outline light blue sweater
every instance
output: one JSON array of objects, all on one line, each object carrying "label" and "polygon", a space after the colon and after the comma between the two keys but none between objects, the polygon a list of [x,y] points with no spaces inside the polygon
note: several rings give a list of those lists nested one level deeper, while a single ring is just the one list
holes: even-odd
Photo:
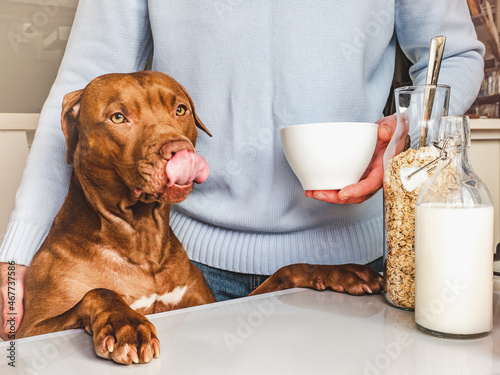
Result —
[{"label": "light blue sweater", "polygon": [[381,118],[393,75],[396,33],[403,50],[414,63],[411,72],[415,84],[424,84],[430,39],[438,34],[448,36],[439,82],[452,86],[451,114],[461,114],[469,107],[478,92],[483,73],[483,45],[477,41],[465,0],[149,0],[80,0],[70,39],[59,73],[42,112],[37,132],[1,251],[1,259],[28,264],[46,235],[67,191],[71,168],[65,164],[65,143],[59,121],[63,95],[83,87],[92,79],[107,72],[130,72],[142,69],[154,45],[153,69],[167,73],[184,85],[193,98],[198,115],[213,134],[213,139],[201,132],[196,149],[211,165],[210,178],[173,210],[171,224],[192,259],[209,265],[238,272],[268,274],[285,264],[300,262],[320,263],[369,262],[383,253],[382,197],[380,192],[361,205],[334,205],[306,198],[299,183],[286,162],[280,145],[279,129],[292,124],[329,121],[376,121]]}]

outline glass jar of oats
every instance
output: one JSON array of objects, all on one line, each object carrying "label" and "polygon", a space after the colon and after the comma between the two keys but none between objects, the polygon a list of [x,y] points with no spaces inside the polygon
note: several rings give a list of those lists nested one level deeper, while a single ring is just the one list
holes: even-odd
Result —
[{"label": "glass jar of oats", "polygon": [[426,85],[402,87],[395,90],[395,99],[397,118],[397,128],[384,154],[384,177],[383,181],[384,203],[384,279],[386,290],[386,300],[392,305],[403,309],[414,310],[415,306],[415,211],[416,201],[421,188],[428,178],[433,174],[440,151],[433,145],[438,139],[438,129],[440,118],[448,114],[450,87],[443,85]]}]

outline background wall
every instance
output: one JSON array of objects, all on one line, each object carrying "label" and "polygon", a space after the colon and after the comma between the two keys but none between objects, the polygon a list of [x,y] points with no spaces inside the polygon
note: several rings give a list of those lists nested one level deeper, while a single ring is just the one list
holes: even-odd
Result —
[{"label": "background wall", "polygon": [[78,0],[0,0],[0,113],[39,113],[56,76],[59,65],[62,58],[73,20]]}]

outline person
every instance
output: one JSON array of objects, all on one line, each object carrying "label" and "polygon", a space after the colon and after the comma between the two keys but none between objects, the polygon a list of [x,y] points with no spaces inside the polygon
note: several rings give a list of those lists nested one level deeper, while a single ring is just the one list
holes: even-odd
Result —
[{"label": "person", "polygon": [[[173,207],[170,224],[190,256],[202,270],[219,300],[246,295],[254,282],[287,264],[304,262],[317,264],[370,263],[380,258],[383,252],[382,185],[382,155],[395,129],[395,116],[383,118],[383,110],[390,92],[394,69],[396,36],[402,49],[413,64],[410,71],[414,84],[425,84],[429,42],[435,35],[445,35],[447,40],[439,83],[451,85],[450,114],[463,114],[475,99],[482,80],[484,47],[477,39],[465,0],[419,1],[385,0],[362,0],[354,2],[309,0],[297,1],[240,0],[180,1],[109,0],[105,1],[80,0],[71,33],[59,72],[41,113],[38,127],[0,252],[1,301],[5,311],[1,325],[8,334],[7,261],[27,266],[44,239],[67,191],[71,167],[65,164],[65,141],[60,128],[60,109],[64,94],[82,88],[95,77],[110,72],[131,72],[143,69],[152,52],[152,69],[169,74],[185,87],[193,99],[198,115],[214,136],[199,135],[196,149],[209,163],[212,172],[205,183],[196,187],[186,201]],[[379,140],[368,175],[358,183],[336,191],[304,191],[287,163],[280,145],[279,129],[288,125],[328,121],[362,121],[379,123]],[[16,329],[22,316],[23,266],[16,266],[17,316]]]}]

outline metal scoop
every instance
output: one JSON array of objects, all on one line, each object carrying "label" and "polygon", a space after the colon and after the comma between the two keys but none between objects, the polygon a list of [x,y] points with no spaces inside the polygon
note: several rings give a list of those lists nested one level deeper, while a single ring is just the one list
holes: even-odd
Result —
[{"label": "metal scoop", "polygon": [[425,146],[427,135],[427,129],[428,121],[432,112],[432,110],[441,63],[446,39],[446,36],[438,36],[431,39],[426,82],[426,88],[424,96],[424,107],[422,115],[419,145],[421,147]]}]

